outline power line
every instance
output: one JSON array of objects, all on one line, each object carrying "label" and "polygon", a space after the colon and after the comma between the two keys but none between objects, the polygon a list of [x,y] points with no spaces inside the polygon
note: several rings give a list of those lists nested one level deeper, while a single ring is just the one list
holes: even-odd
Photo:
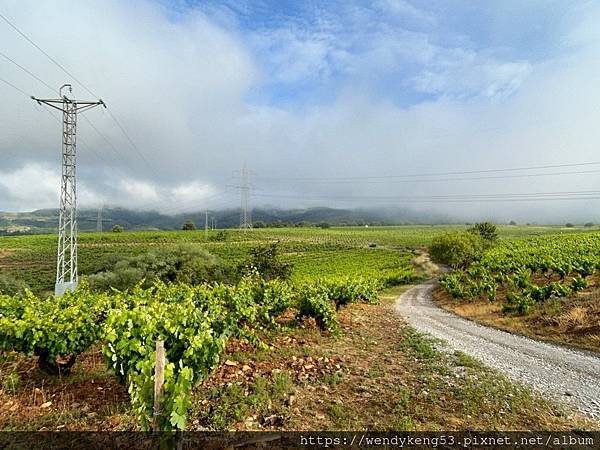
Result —
[{"label": "power line", "polygon": [[97,98],[99,97],[80,81],[70,72],[62,65],[51,56],[39,46],[30,38],[13,23],[6,17],[0,13],[0,18],[3,20],[12,28],[25,39],[33,46],[43,54],[53,63],[82,87],[93,97]]},{"label": "power line", "polygon": [[[53,92],[55,92],[55,89],[42,79],[26,68],[10,58],[6,55],[0,51],[0,56],[2,56],[8,60],[30,76],[45,86]],[[118,150],[112,141],[109,140],[107,136],[100,132],[98,129],[87,116],[82,116],[84,119],[92,128],[108,145],[111,149],[117,156],[117,157],[122,158]],[[122,160],[126,163],[131,170],[134,171],[133,167],[129,164],[127,160],[123,158]],[[17,86],[11,85],[16,89],[23,93],[23,94],[28,95],[23,91],[16,87]],[[116,120],[110,111],[109,112],[112,118],[116,121]],[[96,152],[91,149],[96,156],[100,157]],[[101,158],[104,162],[108,164],[108,161],[104,160],[104,158]],[[56,119],[60,121],[57,117]],[[118,126],[122,129],[120,125]]]},{"label": "power line", "polygon": [[[38,45],[5,16],[0,13],[0,17],[19,34],[44,55],[53,63],[65,73],[69,76],[85,90],[94,97],[98,98],[99,97],[61,64]],[[133,141],[120,122],[112,112],[111,110],[107,108],[109,115],[124,135],[129,143],[155,176],[157,176],[157,174],[146,158]],[[54,90],[51,86],[5,55],[1,54],[6,58],[36,79],[54,91]]]},{"label": "power line", "polygon": [[[600,162],[586,162],[580,163],[560,164],[533,166],[510,168],[488,169],[463,171],[437,172],[392,175],[368,176],[329,177],[266,177],[256,176],[257,179],[273,181],[296,181],[319,182],[325,182],[346,181],[351,182],[357,180],[371,180],[427,177],[436,176],[465,175],[483,173],[495,173],[530,170],[540,170],[554,168],[579,167],[584,166],[600,165]],[[577,174],[582,172],[573,172]]]},{"label": "power line", "polygon": [[416,203],[463,203],[486,202],[511,202],[534,201],[557,201],[580,200],[595,200],[600,199],[600,191],[576,191],[572,192],[563,192],[511,194],[466,195],[448,196],[326,196],[292,195],[264,194],[256,193],[257,197],[298,199],[309,200],[323,200],[350,201],[354,202],[359,200]]},{"label": "power line", "polygon": [[[600,173],[600,170],[591,170],[587,171],[554,172],[544,173],[523,174],[511,175],[486,176],[478,177],[446,178],[431,179],[431,178],[400,179],[383,181],[374,179],[362,179],[361,183],[366,184],[411,183],[434,182],[463,181],[474,181],[500,179],[508,179],[553,176],[574,175]],[[312,180],[307,179],[303,180],[290,178],[292,179],[279,179],[282,181],[292,181],[294,185],[296,181],[300,182],[321,183],[354,183],[361,178],[351,179],[320,179],[316,178]],[[594,163],[584,163],[587,165],[596,164]],[[276,179],[268,179],[273,181]],[[398,175],[398,178],[403,177]]]},{"label": "power line", "polygon": [[[522,197],[545,196],[587,195],[600,195],[600,190],[585,190],[581,191],[569,191],[547,192],[517,193],[503,193],[481,194],[460,194],[438,195],[427,195],[421,196],[417,195],[403,196],[362,196],[358,197],[348,196],[343,196],[343,198],[359,198],[368,199],[372,198],[407,199],[413,199],[417,200],[424,199],[446,199],[469,198],[483,198]],[[326,197],[329,198],[341,198],[339,197]],[[261,193],[266,191],[257,191]]]},{"label": "power line", "polygon": [[30,97],[30,94],[29,94],[15,85],[8,81],[2,78],[0,78],[0,81],[11,87],[24,95],[28,97]]},{"label": "power line", "polygon": [[116,116],[112,113],[111,109],[107,108],[109,115],[114,122],[128,141],[130,145],[138,155],[144,162],[153,174],[158,178],[160,178],[159,176],[142,152],[139,149]]},{"label": "power line", "polygon": [[56,93],[56,89],[51,86],[43,80],[21,65],[5,54],[1,52],[0,51],[0,56],[1,56],[29,75],[44,85],[50,90],[54,93]]}]

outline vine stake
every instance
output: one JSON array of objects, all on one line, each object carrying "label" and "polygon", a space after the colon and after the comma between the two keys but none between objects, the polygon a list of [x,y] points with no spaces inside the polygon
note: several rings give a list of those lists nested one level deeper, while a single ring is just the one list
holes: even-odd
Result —
[{"label": "vine stake", "polygon": [[153,432],[156,433],[160,431],[159,426],[159,417],[161,413],[160,400],[163,388],[164,380],[164,370],[165,362],[164,343],[163,339],[156,342],[156,353],[155,376],[154,392],[153,423]]}]

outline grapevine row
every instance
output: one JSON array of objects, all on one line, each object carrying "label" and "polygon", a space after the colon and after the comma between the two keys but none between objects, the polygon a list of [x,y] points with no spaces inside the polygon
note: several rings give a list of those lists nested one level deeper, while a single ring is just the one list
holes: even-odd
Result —
[{"label": "grapevine row", "polygon": [[185,429],[194,386],[206,379],[218,365],[229,339],[243,339],[255,345],[267,347],[260,339],[262,329],[282,327],[277,319],[288,310],[295,311],[298,320],[311,316],[321,329],[336,334],[339,328],[335,311],[344,305],[360,301],[375,303],[381,282],[343,277],[294,286],[279,280],[264,281],[257,273],[249,273],[236,285],[217,284],[209,285],[167,284],[158,282],[146,290],[140,286],[124,292],[94,293],[84,286],[60,298],[37,298],[29,292],[25,298],[0,295],[0,349],[38,357],[40,367],[49,372],[68,374],[78,355],[96,345],[101,345],[106,362],[121,382],[127,384],[133,410],[142,429],[149,430],[154,417],[153,400],[155,344],[158,339],[165,342],[165,377],[159,422],[161,430]]}]

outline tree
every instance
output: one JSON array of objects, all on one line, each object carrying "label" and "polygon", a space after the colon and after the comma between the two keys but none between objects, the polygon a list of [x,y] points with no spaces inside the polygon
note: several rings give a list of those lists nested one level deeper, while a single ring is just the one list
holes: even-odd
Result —
[{"label": "tree", "polygon": [[467,231],[480,235],[479,236],[483,239],[487,245],[491,246],[497,241],[498,237],[498,233],[496,225],[491,222],[483,222],[481,223],[477,223]]},{"label": "tree", "polygon": [[589,228],[589,227],[593,227],[595,225],[591,222],[587,222],[589,223],[585,223],[584,226],[584,227]]},{"label": "tree", "polygon": [[266,228],[267,226],[267,224],[263,221],[258,220],[253,223],[253,228]]},{"label": "tree", "polygon": [[189,231],[196,230],[196,227],[194,223],[191,219],[187,219],[182,226],[182,230]]},{"label": "tree", "polygon": [[269,245],[256,247],[251,250],[249,259],[244,263],[243,268],[246,270],[256,269],[264,280],[279,279],[286,280],[291,276],[292,264],[281,261],[277,244],[277,242]]},{"label": "tree", "polygon": [[572,223],[567,223],[566,222],[565,227],[569,228],[573,228],[574,226],[574,224]]},{"label": "tree", "polygon": [[326,222],[322,222],[317,225],[319,228],[326,229],[330,228],[330,224]]},{"label": "tree", "polygon": [[483,240],[478,233],[468,232],[455,232],[447,233],[435,237],[429,247],[429,252],[432,259],[436,262],[449,265],[454,268],[464,268],[474,261],[479,258],[483,251]]},{"label": "tree", "polygon": [[121,290],[131,288],[143,281],[142,287],[150,288],[156,280],[167,282],[185,283],[195,285],[218,282],[223,283],[235,282],[240,278],[236,267],[202,249],[179,246],[172,248],[161,248],[143,254],[132,256],[123,256],[114,254],[101,261],[92,275],[87,276],[87,280],[94,291],[108,291],[111,287]]},{"label": "tree", "polygon": [[114,233],[120,233],[124,231],[124,228],[120,225],[116,224],[112,227],[111,231]]},{"label": "tree", "polygon": [[511,220],[509,223],[509,225],[514,226],[518,225],[517,224],[514,220]]}]

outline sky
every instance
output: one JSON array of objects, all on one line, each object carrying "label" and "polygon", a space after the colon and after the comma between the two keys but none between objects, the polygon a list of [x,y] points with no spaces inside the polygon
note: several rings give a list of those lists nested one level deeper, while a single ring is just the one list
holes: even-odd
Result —
[{"label": "sky", "polygon": [[[55,97],[60,84],[72,83],[74,99],[106,101],[107,107],[84,112],[78,121],[78,191],[80,207],[119,206],[170,213],[239,207],[240,170],[245,162],[250,172],[251,205],[299,208],[315,206],[348,207],[404,207],[447,214],[459,220],[491,219],[547,222],[600,221],[600,126],[600,2],[580,0],[509,0],[478,2],[466,0],[281,1],[88,0],[68,1],[0,0],[0,12],[68,72],[69,76],[5,22],[0,21],[0,211],[23,211],[57,207],[60,181],[60,117],[27,97]],[[542,169],[504,170],[570,164],[586,165]]]}]

